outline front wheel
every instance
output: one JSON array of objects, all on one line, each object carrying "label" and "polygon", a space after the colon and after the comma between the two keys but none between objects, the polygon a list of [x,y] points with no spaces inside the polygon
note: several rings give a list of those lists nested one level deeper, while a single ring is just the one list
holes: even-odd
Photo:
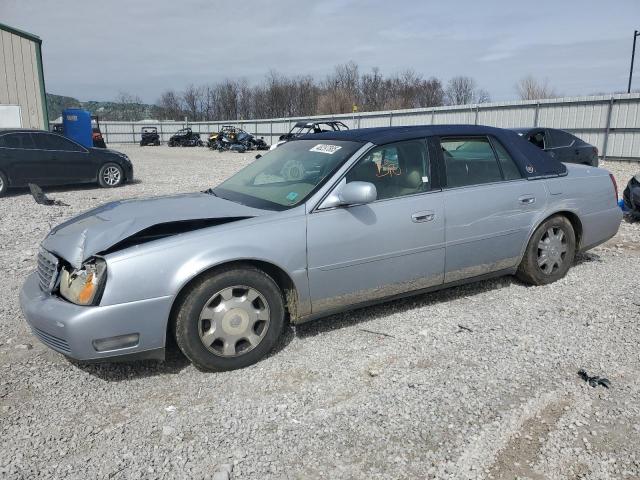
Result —
[{"label": "front wheel", "polygon": [[282,293],[273,279],[262,271],[250,266],[219,271],[203,278],[191,287],[178,306],[174,320],[175,334],[178,346],[191,362],[200,369],[210,371],[221,371],[242,368],[257,362],[273,349],[283,330],[285,318],[285,309]]},{"label": "front wheel", "polygon": [[122,168],[118,165],[114,163],[107,163],[101,167],[99,172],[98,179],[99,185],[104,188],[111,188],[119,186],[124,182],[124,174]]},{"label": "front wheel", "polygon": [[566,217],[558,215],[550,218],[541,224],[532,235],[516,275],[523,281],[535,285],[540,285],[552,283],[565,276],[573,262],[575,256],[576,244],[575,232],[571,223]]}]

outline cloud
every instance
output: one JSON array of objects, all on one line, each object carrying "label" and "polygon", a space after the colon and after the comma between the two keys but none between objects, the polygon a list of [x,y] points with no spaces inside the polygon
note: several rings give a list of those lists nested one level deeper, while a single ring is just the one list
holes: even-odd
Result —
[{"label": "cloud", "polygon": [[364,71],[377,65],[385,74],[409,69],[445,80],[459,74],[471,76],[496,99],[513,99],[516,80],[528,74],[547,79],[553,86],[569,95],[620,89],[619,80],[628,66],[631,36],[640,12],[638,0],[619,0],[614,8],[597,0],[539,1],[532,11],[531,6],[507,0],[439,2],[364,0],[324,0],[320,2],[246,0],[242,2],[224,3],[201,0],[184,0],[179,2],[112,0],[104,2],[0,0],[1,21],[42,36],[47,88],[50,92],[90,99],[112,99],[120,90],[139,95],[146,101],[155,101],[163,90],[241,77],[257,83],[271,68],[288,75],[311,75],[322,79],[336,64],[355,60]]}]

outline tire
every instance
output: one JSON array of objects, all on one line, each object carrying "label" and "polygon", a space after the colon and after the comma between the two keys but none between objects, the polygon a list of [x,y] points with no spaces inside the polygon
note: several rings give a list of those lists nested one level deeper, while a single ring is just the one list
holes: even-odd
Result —
[{"label": "tire", "polygon": [[7,192],[9,186],[7,177],[4,173],[0,171],[0,197],[4,196]]},{"label": "tire", "polygon": [[124,183],[124,174],[123,170],[119,165],[115,163],[110,162],[104,164],[100,169],[98,175],[98,182],[101,187],[106,188],[114,188],[119,186]]},{"label": "tire", "polygon": [[[224,371],[242,368],[256,363],[271,351],[282,334],[285,321],[285,307],[282,293],[273,279],[263,272],[251,266],[241,266],[217,271],[203,278],[193,285],[182,298],[175,311],[174,322],[174,331],[177,344],[186,357],[199,369],[207,371]],[[217,310],[223,302],[227,304],[224,311]]]},{"label": "tire", "polygon": [[534,232],[528,244],[523,258],[517,272],[517,277],[524,282],[534,285],[542,285],[554,282],[565,276],[572,264],[576,253],[576,238],[572,224],[567,218],[561,215],[556,215],[543,222]]}]

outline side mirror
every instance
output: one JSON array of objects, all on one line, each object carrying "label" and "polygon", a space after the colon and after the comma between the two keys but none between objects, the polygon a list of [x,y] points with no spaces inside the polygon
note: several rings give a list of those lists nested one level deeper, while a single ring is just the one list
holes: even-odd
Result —
[{"label": "side mirror", "polygon": [[330,208],[340,206],[361,205],[371,203],[377,199],[377,191],[375,185],[368,182],[354,181],[343,185],[332,192],[332,194],[328,196],[319,208]]}]

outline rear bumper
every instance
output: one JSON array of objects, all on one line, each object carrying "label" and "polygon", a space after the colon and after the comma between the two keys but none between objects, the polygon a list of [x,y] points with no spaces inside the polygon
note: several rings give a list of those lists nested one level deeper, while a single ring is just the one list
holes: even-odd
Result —
[{"label": "rear bumper", "polygon": [[[138,357],[151,358],[164,358],[166,327],[173,297],[163,297],[114,305],[85,307],[76,305],[42,291],[38,284],[37,274],[33,273],[27,277],[20,293],[20,305],[26,320],[36,337],[46,345],[56,351],[80,361],[113,360]],[[138,343],[132,346],[104,351],[97,351],[93,344],[94,340],[106,339],[138,333]]]},{"label": "rear bumper", "polygon": [[582,244],[580,250],[585,251],[605,242],[617,234],[623,215],[621,209],[617,206],[607,210],[586,215],[581,218],[583,229]]}]

